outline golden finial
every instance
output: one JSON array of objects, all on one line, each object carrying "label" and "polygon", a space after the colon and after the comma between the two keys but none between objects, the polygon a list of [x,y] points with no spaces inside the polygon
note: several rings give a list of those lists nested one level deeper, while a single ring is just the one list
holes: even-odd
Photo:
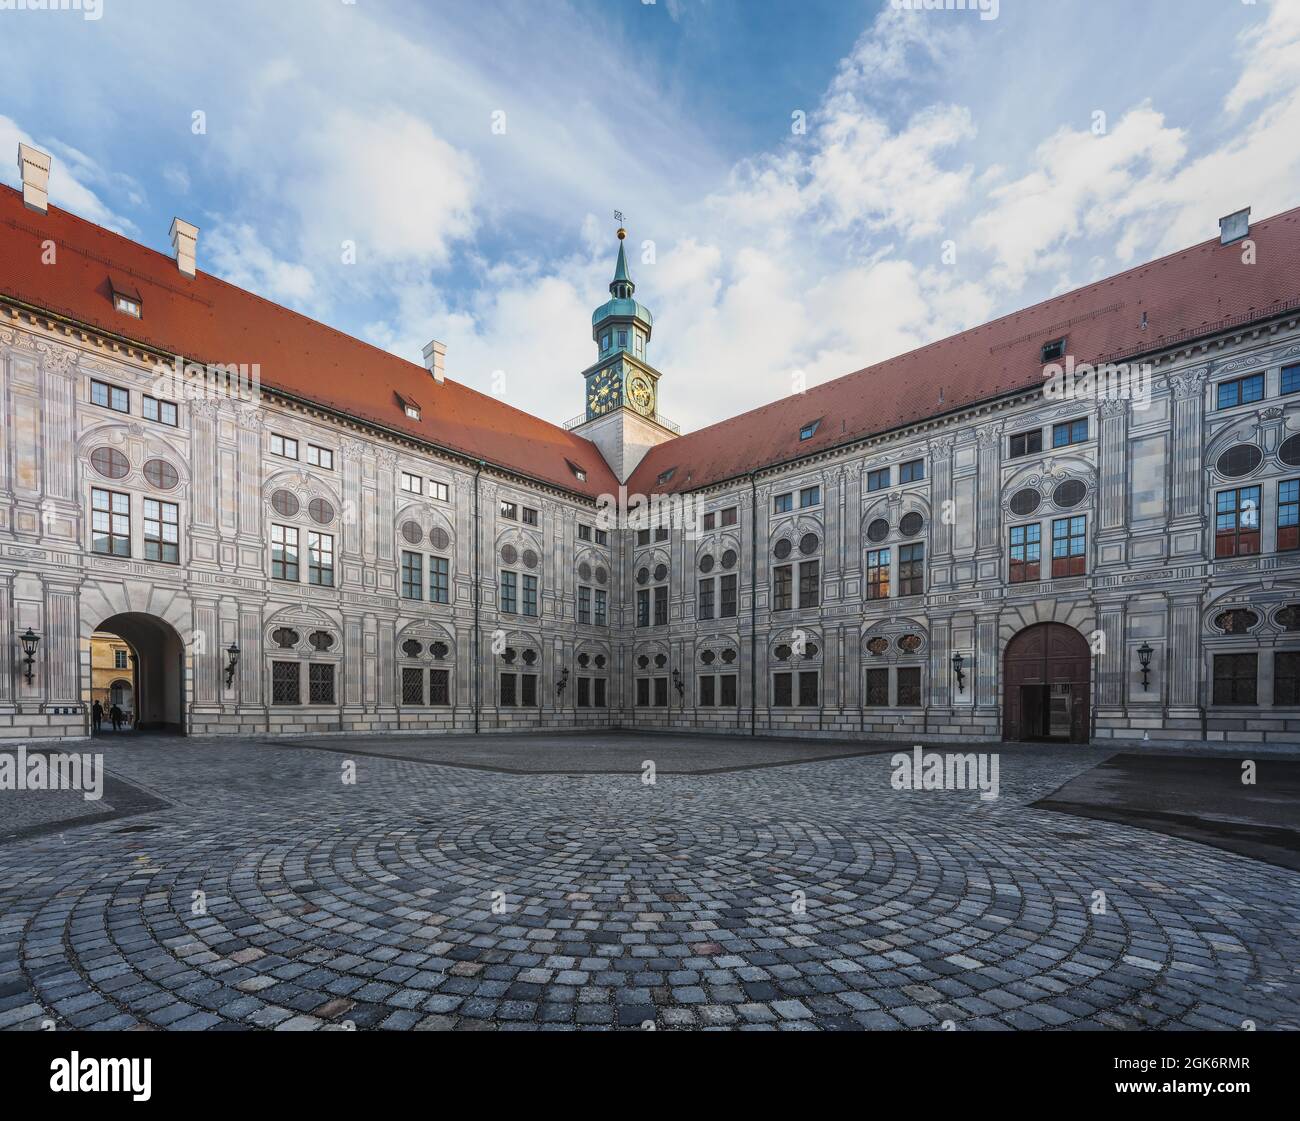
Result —
[{"label": "golden finial", "polygon": [[627,231],[621,227],[617,231],[617,236],[620,241],[625,239]]}]

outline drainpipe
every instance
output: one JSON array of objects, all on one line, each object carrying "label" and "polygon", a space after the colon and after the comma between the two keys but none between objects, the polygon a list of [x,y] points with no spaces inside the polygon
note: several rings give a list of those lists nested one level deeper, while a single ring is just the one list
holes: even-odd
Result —
[{"label": "drainpipe", "polygon": [[751,485],[751,647],[750,666],[751,688],[751,736],[756,736],[756,718],[757,706],[756,683],[756,611],[757,595],[756,578],[757,556],[757,536],[756,476],[752,471],[749,476]]},{"label": "drainpipe", "polygon": [[474,530],[473,537],[473,623],[472,627],[474,658],[473,699],[474,723],[474,735],[480,732],[481,684],[481,649],[480,616],[481,583],[480,572],[480,475],[485,464],[481,459],[476,466],[474,478],[473,519]]}]

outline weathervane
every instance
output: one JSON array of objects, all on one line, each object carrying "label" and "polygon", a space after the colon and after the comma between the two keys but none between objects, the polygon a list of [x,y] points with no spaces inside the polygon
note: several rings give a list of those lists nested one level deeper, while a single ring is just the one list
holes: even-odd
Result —
[{"label": "weathervane", "polygon": [[617,235],[620,241],[624,239],[626,235],[626,231],[623,227],[624,219],[623,213],[619,210],[615,210],[613,214],[616,220],[619,224]]}]

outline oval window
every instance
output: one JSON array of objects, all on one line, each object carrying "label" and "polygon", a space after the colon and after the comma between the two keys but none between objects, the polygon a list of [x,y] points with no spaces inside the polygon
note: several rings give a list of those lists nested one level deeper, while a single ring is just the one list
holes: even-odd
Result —
[{"label": "oval window", "polygon": [[319,524],[327,524],[333,520],[334,512],[332,505],[328,501],[321,499],[314,499],[309,504],[309,514],[312,519]]},{"label": "oval window", "polygon": [[913,511],[903,516],[900,522],[899,528],[901,533],[906,536],[914,536],[919,533],[924,527],[924,517],[918,512]]},{"label": "oval window", "polygon": [[143,471],[146,479],[150,485],[157,489],[168,490],[172,489],[178,485],[179,479],[177,470],[167,461],[159,459],[151,459],[145,463]]},{"label": "oval window", "polygon": [[275,512],[283,517],[295,517],[299,511],[300,507],[298,499],[292,492],[283,489],[275,491],[270,502]]},{"label": "oval window", "polygon": [[1039,506],[1041,502],[1041,494],[1035,490],[1027,488],[1015,493],[1010,500],[1009,507],[1014,514],[1025,516],[1033,513]]},{"label": "oval window", "polygon": [[129,462],[124,454],[116,449],[105,447],[95,448],[91,455],[91,464],[97,472],[107,478],[120,479],[129,473]]},{"label": "oval window", "polygon": [[1292,466],[1300,466],[1300,435],[1293,435],[1283,442],[1278,453],[1279,457],[1283,463]]},{"label": "oval window", "polygon": [[1230,448],[1219,457],[1216,466],[1219,473],[1224,477],[1233,478],[1244,476],[1255,470],[1262,460],[1262,452],[1258,446],[1251,444],[1243,444]]},{"label": "oval window", "polygon": [[1082,501],[1086,493],[1086,486],[1081,480],[1068,480],[1058,485],[1053,492],[1053,503],[1060,508],[1070,508]]},{"label": "oval window", "polygon": [[875,519],[869,525],[867,531],[867,535],[870,540],[874,542],[879,542],[884,540],[888,536],[890,528],[888,522],[884,519]]}]

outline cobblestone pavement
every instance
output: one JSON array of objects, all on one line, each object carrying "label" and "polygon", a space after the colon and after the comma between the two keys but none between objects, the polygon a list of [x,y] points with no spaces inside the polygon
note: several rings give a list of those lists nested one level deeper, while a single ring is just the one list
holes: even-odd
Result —
[{"label": "cobblestone pavement", "polygon": [[[594,1028],[927,1029],[1295,1027],[1300,1016],[1300,874],[1175,837],[1029,807],[1111,753],[1093,748],[1003,749],[1000,799],[983,803],[974,792],[904,792],[891,789],[889,753],[706,775],[610,775],[508,774],[252,741],[140,740],[107,747],[109,773],[168,806],[0,845],[0,1028],[38,1028],[48,1017],[60,1027],[546,1029]],[[654,759],[657,740],[646,738],[642,758]],[[354,761],[356,784],[341,780]]]}]

